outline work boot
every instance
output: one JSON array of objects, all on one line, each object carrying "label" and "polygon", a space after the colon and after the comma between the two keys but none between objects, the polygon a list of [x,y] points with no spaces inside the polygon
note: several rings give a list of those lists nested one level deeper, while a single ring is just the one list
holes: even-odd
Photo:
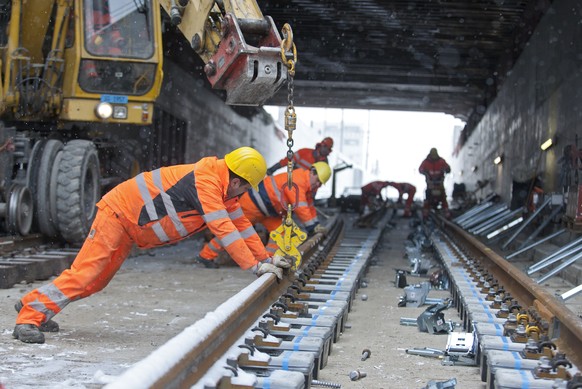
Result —
[{"label": "work boot", "polygon": [[[59,327],[58,323],[52,320],[48,320],[48,321],[42,324],[41,324],[39,328],[41,332],[59,332]],[[19,313],[23,306],[22,302],[18,301],[14,306],[15,310]]]},{"label": "work boot", "polygon": [[205,268],[213,269],[217,269],[220,266],[216,263],[214,261],[205,259],[199,256],[195,258],[196,263],[202,264]]},{"label": "work boot", "polygon": [[36,325],[30,324],[17,324],[14,329],[13,333],[13,337],[25,343],[44,343],[45,339],[44,335]]}]

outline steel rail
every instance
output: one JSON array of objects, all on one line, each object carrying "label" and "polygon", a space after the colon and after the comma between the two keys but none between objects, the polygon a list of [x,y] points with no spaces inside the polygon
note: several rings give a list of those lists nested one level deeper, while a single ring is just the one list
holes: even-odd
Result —
[{"label": "steel rail", "polygon": [[0,236],[0,256],[8,254],[15,251],[21,250],[25,248],[33,247],[37,247],[44,244],[44,238],[39,234],[33,234],[25,236]]},{"label": "steel rail", "polygon": [[480,262],[485,269],[523,306],[534,307],[550,325],[550,337],[553,338],[560,351],[565,353],[573,364],[577,366],[582,366],[582,324],[582,320],[544,287],[538,284],[523,272],[473,236],[458,226],[442,218],[442,226],[455,243],[472,254],[475,259]]},{"label": "steel rail", "polygon": [[[163,388],[188,388],[200,380],[204,375],[248,330],[251,326],[290,287],[295,279],[295,274],[287,272],[285,278],[279,281],[274,274],[265,274],[220,306],[213,312],[169,341],[157,350],[125,372],[114,382],[107,385],[107,389],[134,387]],[[343,223],[336,215],[327,225],[329,232],[326,236],[317,233],[299,247],[302,257],[302,266],[296,273],[301,274],[303,269],[307,266],[311,257],[322,252],[329,253],[343,232]],[[176,357],[176,349],[185,349],[180,355]]]}]

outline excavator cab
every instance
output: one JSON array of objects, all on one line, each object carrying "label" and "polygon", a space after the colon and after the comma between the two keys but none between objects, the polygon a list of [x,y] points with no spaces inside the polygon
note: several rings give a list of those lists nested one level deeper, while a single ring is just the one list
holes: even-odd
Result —
[{"label": "excavator cab", "polygon": [[[154,0],[82,0],[79,15],[80,22],[77,27],[79,50],[76,51],[80,56],[77,80],[69,79],[72,83],[71,92],[71,99],[64,101],[71,109],[64,110],[65,116],[75,112],[85,117],[76,118],[69,116],[63,118],[69,120],[91,120],[90,115],[94,115],[96,120],[103,120],[133,124],[151,124],[151,113],[153,109],[153,103],[159,94],[162,76],[162,41],[158,18],[160,18],[159,8]],[[97,99],[93,109],[85,109],[87,102],[82,99]]]},{"label": "excavator cab", "polygon": [[83,90],[90,93],[115,94],[138,96],[146,94],[154,85],[156,68],[157,64],[144,62],[154,57],[156,45],[153,22],[152,7],[149,1],[136,2],[132,1],[124,1],[109,2],[105,0],[85,0],[83,16],[84,29],[83,42],[85,50],[93,58],[82,59],[80,64],[79,85]]}]

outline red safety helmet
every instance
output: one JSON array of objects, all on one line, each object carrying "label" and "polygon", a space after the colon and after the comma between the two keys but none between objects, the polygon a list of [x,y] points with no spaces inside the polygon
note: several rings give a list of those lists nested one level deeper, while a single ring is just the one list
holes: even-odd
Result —
[{"label": "red safety helmet", "polygon": [[333,147],[333,143],[334,145],[333,139],[330,137],[325,137],[320,143],[320,145],[324,145],[328,147],[331,150]]}]

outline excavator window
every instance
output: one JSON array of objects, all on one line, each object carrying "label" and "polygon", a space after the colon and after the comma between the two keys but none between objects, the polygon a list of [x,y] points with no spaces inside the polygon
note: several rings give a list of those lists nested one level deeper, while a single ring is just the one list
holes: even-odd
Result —
[{"label": "excavator window", "polygon": [[143,95],[151,89],[155,78],[156,64],[131,61],[131,59],[142,60],[151,58],[154,54],[154,41],[152,9],[152,0],[84,0],[83,4],[84,26],[85,35],[84,42],[87,52],[100,59],[89,59],[85,58],[81,60],[79,76],[79,86],[85,91],[95,93],[111,93],[127,95]]},{"label": "excavator window", "polygon": [[151,58],[154,53],[154,38],[152,22],[152,9],[151,0],[84,0],[85,48],[91,55],[98,56],[145,59]]}]

